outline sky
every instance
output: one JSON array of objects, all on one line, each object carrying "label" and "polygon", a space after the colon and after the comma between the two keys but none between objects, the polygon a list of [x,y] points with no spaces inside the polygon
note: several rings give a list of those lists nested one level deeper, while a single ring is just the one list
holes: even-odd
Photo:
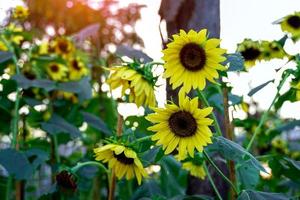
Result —
[{"label": "sky", "polygon": [[[283,36],[279,25],[273,25],[272,22],[296,11],[300,11],[300,0],[220,0],[221,26],[221,47],[227,49],[230,54],[235,51],[237,43],[241,42],[245,38],[250,38],[254,40],[267,40],[278,39]],[[251,89],[269,80],[276,78],[275,84],[270,84],[262,90],[253,96],[253,99],[258,102],[261,109],[265,109],[269,106],[276,91],[276,86],[280,73],[276,74],[274,69],[285,64],[286,60],[274,60],[270,62],[263,62],[250,69],[249,73],[233,74],[229,74],[228,80],[234,88],[232,92],[238,95],[243,95],[246,101],[251,101],[247,94]],[[137,3],[147,5],[142,9],[141,16],[141,20],[137,22],[135,29],[144,41],[145,47],[144,51],[156,61],[160,61],[162,56],[161,49],[161,40],[159,32],[159,25],[165,34],[165,23],[160,24],[160,19],[158,12],[161,0],[123,0],[119,3],[125,6],[130,3]],[[299,113],[300,102],[296,103],[285,103],[280,113],[283,117],[287,118],[291,117],[300,119],[300,111]],[[17,0],[0,0],[0,19],[5,17],[5,9],[21,2]],[[300,48],[300,43],[294,45],[290,40],[285,47],[286,51],[291,54],[295,54]],[[163,106],[165,99],[165,92],[163,86],[158,90],[159,106]],[[141,111],[132,106],[131,111],[141,113]],[[282,92],[288,88],[288,82],[283,88]],[[292,63],[285,67],[293,67]],[[242,113],[234,113],[239,117]],[[96,2],[100,0],[89,0]]]}]

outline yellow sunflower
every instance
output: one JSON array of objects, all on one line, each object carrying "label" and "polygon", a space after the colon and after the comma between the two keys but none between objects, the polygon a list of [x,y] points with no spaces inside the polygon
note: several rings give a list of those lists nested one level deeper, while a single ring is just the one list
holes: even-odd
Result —
[{"label": "yellow sunflower", "polygon": [[225,66],[219,64],[227,59],[223,55],[226,51],[226,50],[219,48],[220,40],[215,38],[211,39],[207,39],[207,31],[208,30],[204,29],[197,33],[193,30],[191,30],[187,33],[182,29],[178,35],[173,35],[173,41],[167,44],[167,48],[163,51],[164,54],[163,59],[165,62],[164,69],[165,67],[164,78],[170,78],[170,83],[173,89],[183,85],[182,90],[187,93],[192,89],[197,89],[203,90],[206,85],[206,79],[212,82],[219,77],[217,70],[226,70]]},{"label": "yellow sunflower", "polygon": [[190,161],[186,162],[185,161],[182,165],[182,168],[190,172],[190,174],[203,180],[204,180],[206,175],[203,165],[198,165]]},{"label": "yellow sunflower", "polygon": [[289,15],[285,17],[284,18],[281,23],[281,27],[282,31],[288,32],[291,33],[292,36],[296,38],[300,37],[300,12],[296,12],[293,14]]},{"label": "yellow sunflower", "polygon": [[267,61],[272,59],[275,58],[281,59],[284,58],[285,54],[285,53],[282,47],[278,42],[274,41],[268,42],[270,41],[263,41],[261,42],[262,52],[262,56],[264,60],[268,60]]},{"label": "yellow sunflower", "polygon": [[147,177],[147,174],[144,168],[135,151],[126,147],[122,145],[114,144],[107,144],[107,145],[100,147],[94,149],[95,156],[95,160],[100,161],[104,163],[108,163],[109,168],[113,169],[118,179],[120,179],[125,176],[127,180],[131,179],[135,176],[137,178],[138,184],[141,184],[142,178],[143,177]]},{"label": "yellow sunflower", "polygon": [[8,49],[6,45],[5,46],[5,42],[4,44],[1,40],[0,43],[0,51],[8,51]]},{"label": "yellow sunflower", "polygon": [[245,39],[242,43],[238,44],[237,51],[238,52],[243,56],[245,61],[244,64],[246,68],[247,69],[248,69],[256,64],[256,60],[257,61],[261,60],[262,56],[262,50],[258,41],[253,41],[250,39]]},{"label": "yellow sunflower", "polygon": [[68,39],[65,37],[57,37],[53,42],[52,40],[51,47],[54,51],[56,53],[60,55],[68,55],[74,51],[74,46],[72,42]]},{"label": "yellow sunflower", "polygon": [[49,46],[48,42],[43,42],[39,45],[38,52],[40,55],[44,55],[49,53]]},{"label": "yellow sunflower", "polygon": [[299,101],[300,101],[300,81],[296,84],[292,84],[292,86],[295,90],[296,88],[296,100]]},{"label": "yellow sunflower", "polygon": [[11,23],[7,26],[7,30],[11,32],[11,34],[7,39],[18,45],[22,44],[21,43],[24,39],[25,38],[21,35],[18,34],[21,34],[23,32],[23,28],[22,27],[17,25],[13,23]]},{"label": "yellow sunflower", "polygon": [[62,64],[56,63],[51,63],[47,66],[46,70],[48,74],[51,78],[52,79],[56,81],[60,81],[64,79],[66,76],[68,70],[66,66]]},{"label": "yellow sunflower", "polygon": [[88,74],[88,70],[84,63],[80,60],[81,59],[77,57],[72,59],[69,62],[69,79],[71,80],[75,80],[75,81],[80,79],[84,76]]},{"label": "yellow sunflower", "polygon": [[29,12],[28,8],[26,8],[22,6],[19,5],[18,7],[17,5],[13,11],[13,18],[18,19],[22,19],[20,20],[25,19],[28,17],[29,13]]},{"label": "yellow sunflower", "polygon": [[139,72],[138,71],[128,67],[129,66],[120,66],[122,67],[117,67],[111,68],[112,72],[107,82],[110,85],[111,89],[115,89],[121,87],[122,91],[122,96],[124,95],[126,90],[128,89],[130,90],[129,97],[129,101],[132,102],[136,103],[138,107],[143,105],[148,106],[154,106],[156,105],[156,101],[154,91],[154,85],[152,85],[156,83],[152,83],[148,80]]},{"label": "yellow sunflower", "polygon": [[71,101],[73,103],[78,103],[78,99],[76,95],[73,93],[72,92],[58,91],[57,94],[58,97],[61,98]]},{"label": "yellow sunflower", "polygon": [[152,108],[156,113],[149,114],[146,118],[149,121],[156,124],[147,129],[156,133],[152,136],[152,140],[157,141],[156,145],[162,145],[165,154],[169,154],[175,150],[178,146],[178,159],[182,160],[186,158],[187,152],[193,159],[194,155],[194,149],[196,148],[199,152],[203,152],[203,147],[211,143],[212,132],[208,126],[212,124],[213,120],[205,117],[212,113],[213,108],[211,107],[200,109],[198,107],[198,98],[190,99],[184,96],[180,96],[179,101],[179,106],[173,104],[166,104],[165,108]]}]

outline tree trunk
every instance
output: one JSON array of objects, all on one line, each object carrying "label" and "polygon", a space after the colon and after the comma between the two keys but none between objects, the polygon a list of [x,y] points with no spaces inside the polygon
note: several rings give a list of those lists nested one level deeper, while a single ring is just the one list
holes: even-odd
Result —
[{"label": "tree trunk", "polygon": [[[166,21],[167,28],[168,38],[171,38],[173,34],[178,33],[180,29],[187,31],[191,29],[198,31],[202,29],[208,29],[209,37],[220,38],[220,0],[162,0],[159,12],[161,19]],[[197,194],[205,194],[211,196],[216,196],[207,178],[203,181],[193,176],[189,176],[188,181],[188,186],[186,192],[188,195]],[[214,169],[210,168],[209,169],[216,185],[220,192],[223,199],[227,199],[229,189],[227,183],[216,173]],[[167,99],[172,100],[176,102],[178,101],[178,90],[172,90],[168,79],[167,81]],[[228,170],[225,162],[220,159],[215,159],[216,164],[221,168],[225,175],[228,175]],[[218,120],[223,121],[222,116],[217,114]],[[165,46],[168,41],[163,41],[164,47],[165,49]],[[221,122],[221,128],[224,127]]]}]

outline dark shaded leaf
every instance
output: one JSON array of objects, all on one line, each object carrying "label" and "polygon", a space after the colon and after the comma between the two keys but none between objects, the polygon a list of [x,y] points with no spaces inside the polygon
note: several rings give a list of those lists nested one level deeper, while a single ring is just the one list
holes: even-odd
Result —
[{"label": "dark shaded leaf", "polygon": [[29,161],[34,169],[38,168],[39,166],[43,164],[48,160],[49,160],[49,154],[46,152],[40,149],[34,148],[36,149],[30,149],[24,152],[24,153],[27,157]]},{"label": "dark shaded leaf", "polygon": [[31,80],[27,78],[23,75],[21,75],[23,74],[13,75],[12,79],[16,81],[20,88],[27,89],[31,87],[43,88],[44,89],[47,91],[50,91],[55,89],[56,87],[56,83],[50,80],[46,79],[37,79]]},{"label": "dark shaded leaf", "polygon": [[259,180],[259,173],[260,171],[252,165],[251,160],[247,160],[236,165],[236,167],[238,179],[241,185],[241,188],[246,189],[254,189],[257,184]]},{"label": "dark shaded leaf", "polygon": [[270,83],[275,81],[273,80],[275,79],[271,80],[270,80],[250,90],[250,93],[249,91],[248,96],[252,96],[260,90],[262,89]]},{"label": "dark shaded leaf", "polygon": [[0,64],[5,62],[11,59],[12,59],[12,58],[14,54],[12,52],[4,51],[0,51]]},{"label": "dark shaded leaf", "polygon": [[151,180],[151,179],[149,180],[145,180],[145,181],[133,194],[131,198],[132,200],[136,200],[147,197],[152,197],[152,196],[161,194],[161,190],[158,184],[155,180]]},{"label": "dark shaded leaf", "polygon": [[32,175],[33,173],[33,169],[26,156],[23,152],[17,151],[13,149],[4,149],[0,151],[0,164],[7,170],[10,175],[15,177],[18,180],[29,179]]},{"label": "dark shaded leaf", "polygon": [[109,130],[107,126],[104,122],[103,120],[96,116],[90,113],[86,112],[81,112],[82,116],[83,114],[84,121],[86,121],[89,125],[98,130],[102,132],[107,135],[111,135],[111,130]]},{"label": "dark shaded leaf", "polygon": [[78,128],[71,124],[63,118],[56,114],[53,114],[50,120],[46,122],[41,123],[41,128],[47,132],[51,134],[55,135],[59,133],[65,133],[69,134],[72,138],[80,137],[81,136],[81,132],[78,129]]},{"label": "dark shaded leaf", "polygon": [[300,120],[295,120],[291,121],[285,124],[281,125],[276,128],[275,129],[279,131],[288,131],[295,128],[296,126],[300,126]]},{"label": "dark shaded leaf", "polygon": [[240,71],[244,69],[244,59],[240,53],[235,53],[231,54],[227,54],[224,56],[228,59],[221,64],[225,65],[229,64],[228,72],[229,71]]},{"label": "dark shaded leaf", "polygon": [[121,45],[117,47],[116,54],[120,55],[121,56],[126,56],[132,59],[142,59],[142,61],[146,63],[149,62],[153,61],[154,60],[140,50],[133,49],[133,48],[128,46],[122,45]]}]

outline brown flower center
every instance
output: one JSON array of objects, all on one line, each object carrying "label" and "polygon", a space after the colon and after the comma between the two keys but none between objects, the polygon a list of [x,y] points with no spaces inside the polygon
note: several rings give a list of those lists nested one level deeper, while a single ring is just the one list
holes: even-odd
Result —
[{"label": "brown flower center", "polygon": [[75,191],[77,187],[76,180],[76,179],[72,174],[65,170],[62,171],[58,174],[56,176],[57,185],[64,189],[69,189]]},{"label": "brown flower center", "polygon": [[68,51],[68,42],[66,41],[62,41],[58,42],[58,47],[62,52],[67,53]]},{"label": "brown flower center", "polygon": [[73,60],[72,62],[72,66],[75,70],[80,71],[81,67],[79,66],[79,62],[77,60]]},{"label": "brown flower center", "polygon": [[193,71],[197,71],[203,68],[206,62],[206,57],[204,49],[197,44],[193,43],[188,43],[181,49],[180,54],[180,60],[183,66],[188,70]]},{"label": "brown flower center", "polygon": [[54,64],[50,66],[50,70],[55,73],[59,71],[59,69],[58,65]]},{"label": "brown flower center", "polygon": [[261,51],[260,50],[256,48],[251,47],[249,48],[248,48],[240,53],[242,54],[242,55],[245,59],[246,60],[254,60],[258,58],[261,53]]},{"label": "brown flower center", "polygon": [[186,111],[179,111],[177,112],[172,114],[169,119],[168,121],[170,129],[171,129],[174,134],[180,137],[187,137],[192,136],[196,133],[197,127],[197,123],[195,119],[192,114]]},{"label": "brown flower center", "polygon": [[130,165],[134,163],[134,159],[132,158],[125,157],[127,156],[124,154],[124,152],[121,152],[123,153],[117,155],[118,154],[113,153],[115,154],[113,154],[116,159],[120,162],[126,165]]},{"label": "brown flower center", "polygon": [[296,29],[300,28],[300,17],[298,16],[292,16],[287,19],[287,23],[291,26]]}]

